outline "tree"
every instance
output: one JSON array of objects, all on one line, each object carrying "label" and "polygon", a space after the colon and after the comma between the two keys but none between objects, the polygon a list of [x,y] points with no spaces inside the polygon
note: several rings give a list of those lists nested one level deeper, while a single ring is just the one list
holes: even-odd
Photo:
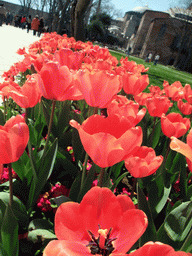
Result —
[{"label": "tree", "polygon": [[91,1],[92,0],[74,0],[72,8],[72,13],[71,18],[72,16],[71,23],[74,24],[74,36],[76,40],[86,41],[85,40],[85,28],[84,21],[86,12]]},{"label": "tree", "polygon": [[62,7],[60,20],[59,21],[57,32],[58,34],[62,34],[62,31],[64,27],[63,26],[65,22],[66,13],[68,8],[69,8],[71,1],[72,0],[66,0],[63,5]]},{"label": "tree", "polygon": [[30,8],[32,8],[34,4],[34,1],[30,0],[19,0],[20,3],[23,8],[22,9],[22,10],[26,17],[27,16],[28,16]]}]

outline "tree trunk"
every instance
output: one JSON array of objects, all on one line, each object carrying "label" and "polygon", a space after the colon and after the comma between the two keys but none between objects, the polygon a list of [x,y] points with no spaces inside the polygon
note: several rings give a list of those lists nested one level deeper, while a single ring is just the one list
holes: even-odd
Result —
[{"label": "tree trunk", "polygon": [[71,1],[72,0],[66,0],[66,1],[62,9],[61,16],[60,20],[59,21],[57,32],[58,34],[62,34],[63,25],[65,17],[66,11]]},{"label": "tree trunk", "polygon": [[75,10],[75,17],[74,36],[76,40],[86,41],[85,40],[85,36],[84,23],[84,19],[86,11],[91,1],[92,0],[78,0]]},{"label": "tree trunk", "polygon": [[96,13],[97,19],[100,12],[101,4],[101,0],[98,1],[97,11],[96,9]]},{"label": "tree trunk", "polygon": [[75,21],[75,11],[77,3],[78,0],[74,0],[71,6],[70,16],[71,16],[70,32],[70,36],[73,37],[74,37],[74,33]]}]

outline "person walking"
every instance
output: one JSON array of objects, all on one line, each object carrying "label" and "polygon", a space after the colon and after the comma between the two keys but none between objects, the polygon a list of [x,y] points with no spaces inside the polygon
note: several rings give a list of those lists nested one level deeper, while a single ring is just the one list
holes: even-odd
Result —
[{"label": "person walking", "polygon": [[29,31],[31,28],[31,21],[32,23],[31,15],[29,15],[27,19],[27,33],[29,33]]},{"label": "person walking", "polygon": [[4,4],[0,4],[0,25],[1,27],[4,21],[5,21],[6,15],[6,10],[4,6]]},{"label": "person walking", "polygon": [[42,16],[39,21],[39,26],[38,35],[40,38],[41,33],[45,32],[43,31],[44,27],[44,21]]},{"label": "person walking", "polygon": [[153,66],[154,65],[157,65],[157,63],[159,60],[160,59],[160,55],[158,53],[155,57]]},{"label": "person walking", "polygon": [[151,57],[152,59],[153,54],[150,52],[147,58],[147,62],[151,63],[149,62],[151,62]]},{"label": "person walking", "polygon": [[26,17],[24,15],[21,20],[21,25],[22,29],[25,29],[26,21]]},{"label": "person walking", "polygon": [[38,15],[36,15],[36,17],[32,20],[31,27],[32,31],[33,29],[33,35],[36,35],[36,33],[39,29],[39,25],[40,23],[38,17]]}]

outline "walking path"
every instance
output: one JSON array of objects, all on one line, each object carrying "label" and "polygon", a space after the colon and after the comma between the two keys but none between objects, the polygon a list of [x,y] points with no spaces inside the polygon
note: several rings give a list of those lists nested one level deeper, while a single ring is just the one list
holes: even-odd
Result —
[{"label": "walking path", "polygon": [[[15,63],[22,60],[24,57],[20,55],[19,55],[15,52],[20,48],[27,47],[34,42],[39,40],[40,38],[37,36],[33,36],[33,32],[31,31],[30,30],[28,34],[26,29],[22,30],[21,28],[17,28],[12,26],[3,24],[3,26],[0,26],[0,82],[4,81],[3,80],[1,76],[5,72],[3,71],[8,71],[11,66]],[[0,100],[0,105],[1,103],[1,98]]]}]

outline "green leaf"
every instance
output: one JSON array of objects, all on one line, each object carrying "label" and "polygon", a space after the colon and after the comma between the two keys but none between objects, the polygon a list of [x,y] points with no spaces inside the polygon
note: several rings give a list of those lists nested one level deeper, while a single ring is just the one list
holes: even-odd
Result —
[{"label": "green leaf", "polygon": [[122,179],[129,174],[127,173],[129,172],[126,172],[124,173],[116,179],[114,183],[110,188],[110,189],[113,193],[114,190]]},{"label": "green leaf", "polygon": [[30,171],[29,170],[28,166],[27,166],[30,161],[29,155],[28,157],[26,150],[25,152],[24,150],[24,152],[21,157],[20,157],[18,161],[12,163],[12,167],[22,181],[25,178],[29,179],[29,184],[32,177],[32,172]]},{"label": "green leaf", "polygon": [[45,229],[38,229],[36,230],[30,231],[28,234],[28,239],[34,243],[38,242],[40,240],[44,242],[44,240],[50,240],[57,239],[56,235],[55,235],[51,232]]},{"label": "green leaf", "polygon": [[191,184],[188,188],[187,194],[188,198],[188,200],[192,201],[192,186]]},{"label": "green leaf", "polygon": [[6,208],[5,214],[4,216],[2,225],[1,230],[1,236],[2,240],[3,248],[9,256],[18,256],[19,249],[18,234],[18,223],[16,219],[12,210],[11,206],[8,204]]},{"label": "green leaf", "polygon": [[72,145],[74,152],[75,160],[77,164],[79,161],[79,160],[83,163],[85,155],[85,151],[80,139],[79,134],[77,130],[73,128],[72,133]]},{"label": "green leaf", "polygon": [[5,122],[3,111],[0,109],[0,125],[4,126]]},{"label": "green leaf", "polygon": [[[13,200],[12,205],[13,212],[20,225],[24,228],[28,225],[28,217],[26,209],[23,203],[15,196],[13,196]],[[9,203],[9,193],[4,192],[0,192],[0,200],[2,209],[4,208],[2,204],[3,202],[5,205],[5,207],[7,207]]]},{"label": "green leaf", "polygon": [[63,175],[70,174],[71,176],[75,176],[77,174],[78,170],[74,164],[67,158],[67,154],[69,153],[65,152],[67,151],[63,152],[64,154],[58,151],[57,154],[57,158],[56,165],[60,164],[63,168],[62,176]]},{"label": "green leaf", "polygon": [[111,167],[110,166],[111,172],[111,176],[113,177],[111,177],[113,180],[114,181],[117,179],[121,172],[122,168],[124,164],[124,161],[122,161],[116,164]]},{"label": "green leaf", "polygon": [[50,199],[51,205],[53,208],[57,208],[58,207],[63,203],[71,201],[71,199],[63,195],[60,196],[55,198],[52,198]]},{"label": "green leaf", "polygon": [[54,165],[57,153],[58,146],[58,142],[56,138],[52,146],[50,147],[45,156],[44,161],[41,161],[38,171],[37,179],[33,179],[32,189],[30,190],[29,197],[28,208],[30,209],[29,211],[33,210],[32,209],[32,207],[36,202],[36,201],[38,198],[40,193],[44,186],[46,182],[49,178],[52,172]]},{"label": "green leaf", "polygon": [[154,150],[157,145],[159,141],[159,139],[162,133],[161,132],[161,121],[159,120],[156,124],[153,136],[152,145],[152,146]]},{"label": "green leaf", "polygon": [[96,164],[93,164],[93,165],[89,171],[84,183],[82,188],[78,196],[77,201],[78,202],[80,203],[83,197],[91,188],[93,182],[95,178],[95,174],[98,167]]},{"label": "green leaf", "polygon": [[57,123],[56,127],[58,136],[60,138],[65,130],[69,127],[69,123],[70,107],[70,101],[66,101],[62,102],[59,102],[61,106],[60,105],[60,110]]},{"label": "green leaf", "polygon": [[38,218],[33,220],[32,220],[29,225],[28,228],[29,231],[37,229],[46,229],[53,232],[53,224],[46,219],[42,219]]},{"label": "green leaf", "polygon": [[192,226],[192,202],[184,202],[173,210],[170,213],[166,218],[164,227],[168,235],[173,241],[177,241],[179,242],[184,240],[187,236]]},{"label": "green leaf", "polygon": [[186,161],[184,156],[182,155],[181,154],[181,159],[179,163],[180,165],[180,195],[183,200],[186,201],[187,197],[187,191],[188,185],[187,174]]},{"label": "green leaf", "polygon": [[152,210],[153,218],[157,216],[157,214],[161,212],[166,203],[168,198],[171,191],[171,184],[167,189],[164,184],[162,175],[157,176],[152,182],[149,183],[147,187],[149,200],[150,209]]},{"label": "green leaf", "polygon": [[72,185],[70,190],[69,197],[71,200],[76,202],[77,200],[78,195],[80,191],[81,184],[81,180],[82,172],[79,171]]},{"label": "green leaf", "polygon": [[8,256],[7,252],[5,251],[2,244],[0,242],[0,256]]},{"label": "green leaf", "polygon": [[56,237],[53,231],[53,224],[47,220],[45,219],[35,219],[30,222],[28,229],[29,230],[28,237],[29,240],[35,243],[39,241],[40,239],[43,243],[44,241],[45,240],[49,240],[56,239]]},{"label": "green leaf", "polygon": [[147,216],[148,220],[148,224],[147,228],[145,232],[140,239],[140,246],[144,245],[146,242],[151,241],[156,241],[156,230],[153,219],[150,207],[148,201],[146,200],[146,196],[144,194],[142,190],[137,183],[137,189],[138,205],[140,210],[144,211]]}]

